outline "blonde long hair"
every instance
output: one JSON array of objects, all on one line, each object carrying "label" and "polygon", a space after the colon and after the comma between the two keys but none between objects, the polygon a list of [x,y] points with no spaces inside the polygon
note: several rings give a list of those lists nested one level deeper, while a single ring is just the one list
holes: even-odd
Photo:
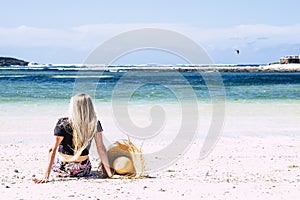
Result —
[{"label": "blonde long hair", "polygon": [[73,131],[73,138],[74,152],[74,156],[68,161],[75,161],[81,154],[84,149],[89,145],[95,134],[97,130],[97,118],[96,114],[92,100],[90,96],[86,94],[81,93],[72,97],[70,102],[69,111],[69,121],[72,127]]}]

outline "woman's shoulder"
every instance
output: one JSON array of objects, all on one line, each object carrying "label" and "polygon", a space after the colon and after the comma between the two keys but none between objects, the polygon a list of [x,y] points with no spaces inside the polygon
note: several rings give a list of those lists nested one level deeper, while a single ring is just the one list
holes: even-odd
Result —
[{"label": "woman's shoulder", "polygon": [[58,125],[60,125],[64,124],[69,123],[69,121],[68,117],[62,117],[58,119],[57,124]]},{"label": "woman's shoulder", "polygon": [[72,132],[72,128],[70,122],[69,123],[69,118],[67,117],[61,117],[63,118],[59,118],[57,122],[56,127],[61,128],[59,129],[63,129],[68,132]]}]

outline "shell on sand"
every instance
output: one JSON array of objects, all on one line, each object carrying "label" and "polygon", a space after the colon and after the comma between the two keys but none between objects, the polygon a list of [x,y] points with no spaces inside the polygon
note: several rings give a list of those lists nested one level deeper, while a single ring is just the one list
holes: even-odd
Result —
[{"label": "shell on sand", "polygon": [[108,148],[107,152],[109,163],[114,173],[120,175],[124,175],[137,178],[142,176],[145,168],[141,150],[136,147],[130,140],[119,140],[114,143]]}]

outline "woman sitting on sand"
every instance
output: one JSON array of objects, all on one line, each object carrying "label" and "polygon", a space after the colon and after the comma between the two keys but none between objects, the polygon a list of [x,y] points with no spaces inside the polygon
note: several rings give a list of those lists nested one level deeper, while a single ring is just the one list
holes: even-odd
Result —
[{"label": "woman sitting on sand", "polygon": [[[107,152],[103,143],[102,134],[103,129],[102,129],[100,121],[97,119],[91,97],[85,94],[78,94],[71,98],[69,109],[69,118],[60,118],[57,123],[54,130],[55,141],[52,148],[49,149],[49,159],[47,168],[43,179],[32,179],[36,183],[44,183],[48,182],[51,170],[58,173],[59,176],[68,177],[82,177],[90,174],[91,168],[91,163],[89,159],[89,151],[92,139],[95,139],[97,150],[108,176],[111,177],[112,175],[108,162]],[[57,148],[58,150],[58,156],[56,157]]]}]

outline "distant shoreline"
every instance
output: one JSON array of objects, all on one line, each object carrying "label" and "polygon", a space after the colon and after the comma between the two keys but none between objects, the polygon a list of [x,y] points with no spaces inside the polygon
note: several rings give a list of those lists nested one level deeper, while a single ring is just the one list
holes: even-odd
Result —
[{"label": "distant shoreline", "polygon": [[0,66],[8,66],[15,65],[22,66],[26,66],[30,63],[29,62],[15,58],[9,57],[0,57]]},{"label": "distant shoreline", "polygon": [[65,70],[74,71],[86,71],[93,70],[111,72],[143,71],[154,72],[158,71],[161,72],[165,71],[166,72],[178,71],[179,72],[300,72],[300,64],[282,64],[260,65],[236,65],[224,64],[202,65],[119,65],[107,66],[103,64],[95,64],[91,65],[85,64],[54,64],[52,65],[33,65],[21,66],[17,65],[7,66],[1,66],[0,70],[60,70],[67,71]]},{"label": "distant shoreline", "polygon": [[138,71],[148,71],[150,72],[161,71],[172,72],[170,71],[189,72],[300,72],[300,64],[173,64],[155,64],[119,65],[112,65],[108,66],[105,64],[42,64],[30,62],[10,57],[0,57],[0,70],[10,69],[23,70],[21,69],[32,70],[92,70],[115,72]]},{"label": "distant shoreline", "polygon": [[237,65],[221,65],[215,64],[217,65],[205,66],[198,65],[184,66],[186,67],[179,66],[175,66],[163,67],[159,66],[155,67],[114,67],[108,68],[108,71],[114,72],[117,71],[168,71],[191,72],[300,72],[300,64],[288,64],[280,65],[282,64],[266,65],[256,65],[258,66],[250,65],[243,65],[245,66]]}]

